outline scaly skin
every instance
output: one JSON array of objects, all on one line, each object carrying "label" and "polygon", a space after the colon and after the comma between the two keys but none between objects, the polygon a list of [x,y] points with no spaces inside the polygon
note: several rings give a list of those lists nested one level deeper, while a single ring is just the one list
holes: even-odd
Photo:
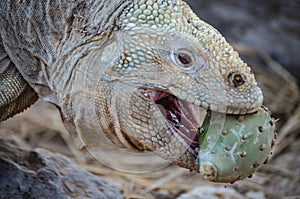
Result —
[{"label": "scaly skin", "polygon": [[[159,92],[169,93],[188,106],[204,108],[199,111],[204,113],[208,109],[216,112],[232,114],[243,114],[255,112],[262,104],[262,94],[249,67],[240,59],[238,55],[217,30],[199,19],[185,3],[179,0],[167,1],[162,0],[104,1],[70,1],[30,0],[26,1],[2,0],[0,4],[0,19],[1,35],[6,52],[24,78],[41,98],[56,105],[60,110],[66,127],[81,147],[100,147],[104,135],[118,145],[139,151],[151,150],[183,167],[198,171],[197,150],[192,150],[186,142],[174,132],[156,103]],[[200,125],[203,118],[196,114],[195,125]],[[192,112],[197,110],[191,107]]]},{"label": "scaly skin", "polygon": [[3,48],[1,37],[0,39],[0,96],[0,122],[22,111],[35,102],[38,98],[37,94],[33,90],[24,79],[8,56]]}]

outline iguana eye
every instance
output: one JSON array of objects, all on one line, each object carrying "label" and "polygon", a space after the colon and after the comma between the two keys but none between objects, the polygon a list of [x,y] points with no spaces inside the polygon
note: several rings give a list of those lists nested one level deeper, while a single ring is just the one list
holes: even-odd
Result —
[{"label": "iguana eye", "polygon": [[184,65],[188,65],[192,62],[192,58],[188,55],[183,53],[179,53],[177,56],[178,60],[180,63],[180,64]]},{"label": "iguana eye", "polygon": [[173,52],[173,59],[176,64],[183,69],[190,69],[194,67],[194,63],[195,61],[194,57],[191,52],[184,50],[178,50],[177,52]]}]

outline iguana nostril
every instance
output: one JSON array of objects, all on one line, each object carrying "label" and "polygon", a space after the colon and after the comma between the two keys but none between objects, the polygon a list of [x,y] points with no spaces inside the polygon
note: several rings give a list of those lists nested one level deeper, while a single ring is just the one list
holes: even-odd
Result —
[{"label": "iguana nostril", "polygon": [[244,78],[239,74],[235,74],[233,78],[233,82],[236,88],[237,87],[243,85],[245,82]]},{"label": "iguana nostril", "polygon": [[243,85],[244,83],[245,85],[245,79],[243,75],[236,71],[234,72],[233,72],[228,75],[228,79],[231,85],[232,83],[233,85],[233,86],[237,88],[238,87]]}]

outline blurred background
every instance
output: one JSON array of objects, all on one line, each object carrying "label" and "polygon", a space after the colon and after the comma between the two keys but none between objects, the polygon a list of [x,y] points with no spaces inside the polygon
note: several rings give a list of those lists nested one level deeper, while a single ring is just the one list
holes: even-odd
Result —
[{"label": "blurred background", "polygon": [[199,175],[172,165],[159,171],[135,175],[116,171],[109,168],[96,161],[86,152],[75,149],[60,120],[59,114],[55,107],[40,101],[30,109],[12,119],[0,124],[0,136],[11,139],[20,146],[31,149],[38,147],[45,148],[53,152],[59,152],[77,161],[82,167],[95,174],[100,176],[117,187],[122,193],[125,198],[158,198],[163,199],[182,198],[253,198],[257,199],[264,198],[299,198],[300,194],[300,108],[299,104],[300,66],[300,0],[270,0],[262,1],[258,0],[246,1],[224,0],[187,0],[188,3],[201,19],[216,27],[224,36],[240,53],[242,57],[253,69],[260,86],[263,90],[265,100],[264,104],[269,108],[278,120],[277,125],[278,138],[273,157],[268,164],[264,166],[251,178],[231,184],[221,184],[208,182]]},{"label": "blurred background", "polygon": [[256,0],[246,1],[224,0],[220,1],[216,0],[185,0],[193,9],[201,19],[209,23],[222,32],[222,33],[228,41],[235,43],[237,42],[242,45],[256,49],[267,54],[277,61],[292,74],[292,75],[300,80],[300,58],[299,54],[300,40],[300,0],[289,0],[285,1],[279,0],[268,0],[264,1]]}]

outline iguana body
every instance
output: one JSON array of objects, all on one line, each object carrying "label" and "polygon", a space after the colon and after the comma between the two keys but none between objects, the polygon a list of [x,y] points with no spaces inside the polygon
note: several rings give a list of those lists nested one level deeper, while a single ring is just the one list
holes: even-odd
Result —
[{"label": "iguana body", "polygon": [[[262,103],[262,94],[249,67],[240,59],[237,53],[214,28],[200,20],[183,1],[147,0],[132,1],[118,0],[77,1],[65,0],[56,1],[44,0],[1,0],[0,5],[0,22],[2,43],[0,47],[7,63],[11,63],[9,70],[15,70],[15,74],[6,75],[2,69],[6,67],[2,60],[0,67],[0,83],[14,77],[16,81],[8,81],[8,85],[18,88],[10,93],[4,91],[7,87],[0,86],[0,107],[1,113],[0,120],[4,120],[27,107],[36,100],[35,93],[44,100],[54,104],[59,108],[65,124],[69,132],[87,147],[98,146],[103,133],[117,144],[137,151],[152,150],[182,166],[199,172],[197,160],[197,139],[198,133],[196,129],[204,118],[194,113],[200,110],[194,107],[201,107],[200,112],[208,110],[231,114],[242,114],[256,112]],[[13,107],[21,101],[25,103],[13,110],[7,107]],[[9,93],[12,97],[7,97]]]}]

